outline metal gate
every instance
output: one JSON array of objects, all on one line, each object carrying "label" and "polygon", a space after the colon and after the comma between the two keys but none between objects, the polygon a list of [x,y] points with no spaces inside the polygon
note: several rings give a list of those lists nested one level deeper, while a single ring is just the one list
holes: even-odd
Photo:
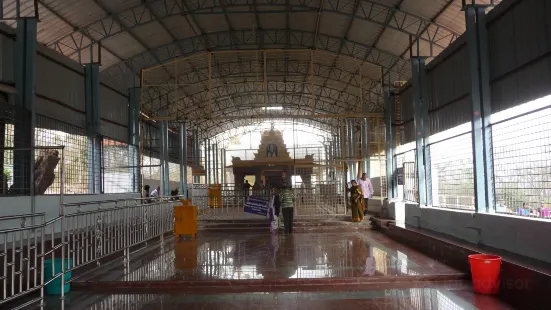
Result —
[{"label": "metal gate", "polygon": [[419,201],[418,190],[418,184],[417,171],[415,162],[406,162],[403,164],[404,178],[404,184],[403,188],[404,197],[404,201],[410,201],[417,202]]}]

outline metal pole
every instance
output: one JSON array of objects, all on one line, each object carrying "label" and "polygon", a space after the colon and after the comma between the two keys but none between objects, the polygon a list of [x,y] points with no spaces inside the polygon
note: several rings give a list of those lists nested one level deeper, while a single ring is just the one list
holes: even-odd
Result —
[{"label": "metal pole", "polygon": [[495,212],[495,205],[493,171],[491,136],[490,122],[491,108],[489,65],[488,36],[486,26],[486,17],[485,10],[487,6],[473,4],[464,6],[466,21],[467,45],[469,56],[469,63],[471,86],[472,124],[473,165],[475,197],[475,208],[476,212]]},{"label": "metal pole", "polygon": [[351,180],[355,179],[354,172],[354,168],[352,159],[353,155],[353,145],[352,126],[352,122],[349,118],[348,120],[347,129],[347,135],[348,151],[347,155],[349,166],[349,180]]},{"label": "metal pole", "polygon": [[212,146],[213,150],[213,154],[214,168],[214,175],[213,180],[215,184],[218,184],[219,182],[219,171],[218,154],[218,150],[217,141],[215,144],[214,142]]},{"label": "metal pole", "polygon": [[386,158],[386,165],[387,187],[387,195],[389,199],[395,198],[394,187],[394,180],[393,176],[394,172],[393,167],[393,157],[395,145],[392,144],[393,139],[392,136],[392,127],[394,112],[394,105],[393,98],[390,92],[389,86],[385,86],[384,92],[385,106],[385,124],[386,144],[385,142],[386,148],[385,152]]},{"label": "metal pole", "polygon": [[371,174],[370,175],[371,156],[370,158],[371,152],[371,130],[370,132],[371,126],[370,119],[366,119],[366,147],[367,161],[367,165],[366,169],[367,177],[370,178]]},{"label": "metal pole", "polygon": [[[14,172],[13,177],[14,183],[14,187],[21,190],[20,195],[27,195],[34,196],[34,170],[35,156],[34,152],[35,138],[34,131],[36,123],[36,102],[35,104],[36,65],[37,18],[19,18],[17,21],[16,57],[14,63],[16,86],[17,90],[15,103],[16,121],[14,125],[14,146],[17,148],[28,148],[28,151],[14,151]],[[35,214],[34,203],[31,211]]]},{"label": "metal pole", "polygon": [[194,140],[195,144],[195,162],[197,166],[199,166],[201,161],[200,159],[201,155],[200,145],[199,134],[198,130],[195,130]]},{"label": "metal pole", "polygon": [[345,154],[345,121],[347,120],[341,119],[339,120],[340,124],[340,146],[341,158],[343,169],[343,174],[342,174],[344,179],[343,182],[343,188],[345,199],[345,203],[348,207],[348,190],[347,192],[348,187],[347,185],[348,181],[347,177],[347,173],[344,173],[344,167],[346,162],[344,154]]},{"label": "metal pole", "polygon": [[422,207],[427,205],[426,192],[426,186],[424,158],[423,115],[422,111],[426,103],[427,98],[423,98],[423,83],[426,83],[425,61],[424,57],[415,56],[411,58],[412,66],[412,84],[414,96],[413,98],[414,110],[414,123],[416,135],[416,149],[415,153],[416,159],[418,184],[419,198],[419,203]]},{"label": "metal pole", "polygon": [[140,175],[139,154],[141,138],[140,137],[140,110],[141,88],[137,87],[133,87],[129,89],[128,123],[129,145],[129,164],[132,174],[132,187],[133,191],[140,191]]},{"label": "metal pole", "polygon": [[187,132],[185,123],[181,123],[180,126],[180,194],[184,196],[186,199],[188,198],[187,191],[188,186],[187,181],[188,176],[187,175],[188,152],[187,151]]},{"label": "metal pole", "polygon": [[212,173],[211,169],[212,165],[211,162],[211,148],[210,139],[207,139],[206,142],[207,146],[206,155],[206,164],[207,170],[206,168],[207,178],[207,184],[211,184]]},{"label": "metal pole", "polygon": [[226,164],[226,150],[227,149],[223,148],[221,150],[221,170],[221,184],[223,185],[227,183],[226,180],[226,172],[225,168]]},{"label": "metal pole", "polygon": [[161,124],[161,179],[161,188],[162,196],[169,197],[169,161],[168,138],[168,121],[162,121]]}]

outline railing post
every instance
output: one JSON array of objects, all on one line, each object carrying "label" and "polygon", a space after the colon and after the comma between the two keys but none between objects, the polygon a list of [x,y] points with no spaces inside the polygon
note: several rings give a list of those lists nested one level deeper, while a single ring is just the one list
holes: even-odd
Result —
[{"label": "railing post", "polygon": [[464,0],[463,5],[466,21],[467,46],[469,55],[469,66],[471,85],[472,127],[473,164],[475,203],[475,208],[476,212],[495,212],[495,206],[492,151],[490,122],[491,112],[491,106],[489,68],[488,36],[486,26],[486,15],[485,11],[488,5],[477,5],[474,0],[471,4],[467,5]]}]

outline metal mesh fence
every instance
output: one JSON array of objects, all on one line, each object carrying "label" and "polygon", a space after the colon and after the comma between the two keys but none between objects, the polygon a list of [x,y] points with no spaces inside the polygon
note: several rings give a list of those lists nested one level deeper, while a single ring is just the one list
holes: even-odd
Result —
[{"label": "metal mesh fence", "polygon": [[[45,116],[37,115],[37,127],[35,130],[35,146],[65,146],[64,194],[84,194],[88,193],[88,139],[84,132],[84,130],[76,126],[59,121]],[[58,185],[49,188],[45,194],[59,194],[60,190]],[[59,174],[59,169],[57,166],[54,173]]]},{"label": "metal mesh fence", "polygon": [[130,164],[138,160],[131,160],[131,155],[136,156],[127,143],[122,142],[107,138],[104,138],[102,142],[102,164],[103,186],[103,193],[117,193],[138,192],[139,176],[134,173],[135,166]]},{"label": "metal mesh fence", "polygon": [[[4,171],[1,192],[1,196],[28,196],[34,193],[34,195],[59,194],[64,191],[61,180],[61,163],[64,156],[64,151],[63,147],[51,146],[43,146],[32,148],[18,148],[6,147],[1,150],[4,155]],[[31,166],[31,161],[16,161],[14,157],[25,158],[34,158],[34,165]]]},{"label": "metal mesh fence", "polygon": [[[325,173],[327,166],[320,166],[313,169],[310,180],[305,178],[299,182],[293,182],[293,189],[295,196],[295,216],[299,217],[303,216],[308,218],[325,217],[337,215],[344,215],[347,213],[346,204],[346,199],[344,191],[344,172],[341,170],[337,170],[335,178],[327,181]],[[244,204],[248,196],[262,197],[269,200],[273,194],[272,189],[258,190],[244,190],[240,185],[232,184],[227,184],[221,187],[221,206],[216,202],[214,196],[209,195],[209,185],[201,184],[193,184],[191,191],[192,203],[199,209],[199,220],[213,220],[222,219],[226,220],[245,219],[261,219],[261,216],[244,213]],[[300,175],[300,168],[296,175]]]},{"label": "metal mesh fence", "polygon": [[472,140],[470,132],[445,140],[430,144],[432,187],[432,193],[433,205],[438,207],[468,210],[474,210],[475,206],[474,199],[474,186],[473,167]]},{"label": "metal mesh fence", "polygon": [[550,218],[549,211],[551,203],[551,126],[548,121],[551,116],[551,109],[546,109],[526,115],[517,118],[492,125],[492,134],[496,212],[526,216]]},{"label": "metal mesh fence", "polygon": [[[65,154],[64,189],[64,194],[88,194],[88,141],[82,129],[76,126],[47,117],[41,115],[37,115],[37,126],[34,131],[36,147],[50,147],[58,152],[63,146]],[[17,152],[8,148],[14,147],[15,129],[13,124],[7,123],[3,123],[4,133],[2,138],[3,142],[2,159],[2,174],[3,178],[0,182],[0,196],[4,195],[8,195],[8,188],[14,186],[19,186],[15,174],[22,174],[16,172],[18,165],[25,171],[30,171],[29,163],[16,164],[16,158],[24,158],[25,154],[21,153],[19,157]],[[60,194],[60,182],[55,181],[43,193],[37,192],[40,194]],[[28,195],[30,192],[24,190],[27,186],[22,185],[19,191],[15,190],[10,191],[9,195]],[[45,149],[41,149],[35,152],[35,165],[40,156],[45,156]],[[56,175],[60,175],[59,166],[55,166],[53,173]]]}]

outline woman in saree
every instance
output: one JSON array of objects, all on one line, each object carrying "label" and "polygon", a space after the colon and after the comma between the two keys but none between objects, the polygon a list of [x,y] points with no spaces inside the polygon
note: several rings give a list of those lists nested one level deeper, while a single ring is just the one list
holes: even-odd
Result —
[{"label": "woman in saree", "polygon": [[350,199],[352,214],[352,221],[354,222],[358,222],[362,221],[364,216],[363,213],[363,208],[362,199],[363,195],[361,189],[355,180],[351,180],[351,188],[349,189],[350,193]]}]

